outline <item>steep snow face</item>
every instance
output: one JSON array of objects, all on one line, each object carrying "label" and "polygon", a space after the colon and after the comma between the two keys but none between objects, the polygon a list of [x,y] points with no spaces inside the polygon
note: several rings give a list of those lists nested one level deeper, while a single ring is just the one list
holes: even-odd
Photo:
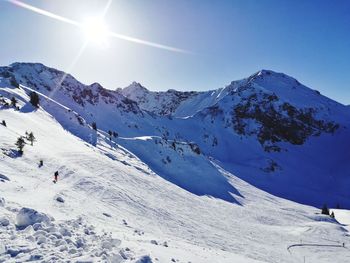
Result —
[{"label": "steep snow face", "polygon": [[220,173],[212,162],[205,155],[201,154],[199,147],[195,144],[182,141],[170,140],[164,138],[147,136],[149,137],[124,138],[120,138],[118,142],[141,158],[144,162],[148,164],[151,169],[161,175],[165,179],[192,193],[200,196],[207,195],[234,203],[240,203],[232,194],[241,196],[235,187],[229,183],[228,179]]}]

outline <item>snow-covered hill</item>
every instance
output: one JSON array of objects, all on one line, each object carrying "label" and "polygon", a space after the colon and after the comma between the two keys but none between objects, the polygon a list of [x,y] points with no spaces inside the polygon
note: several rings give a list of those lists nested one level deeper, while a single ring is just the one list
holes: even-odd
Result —
[{"label": "snow-covered hill", "polygon": [[[349,165],[346,160],[349,147],[349,109],[309,89],[290,77],[270,71],[262,71],[246,79],[233,82],[225,88],[208,92],[151,92],[136,83],[123,90],[109,91],[97,84],[85,85],[68,75],[40,64],[16,63],[8,67],[0,68],[0,121],[6,120],[6,127],[0,124],[0,199],[0,242],[0,261],[16,262],[30,260],[62,261],[68,258],[78,262],[301,262],[305,256],[308,262],[345,262],[350,259],[347,246],[349,238],[346,228],[330,217],[319,214],[319,208],[300,204],[350,207],[348,188],[350,184]],[[19,156],[14,143],[27,131],[32,131],[36,138],[34,145],[25,145],[23,156]],[[34,91],[40,96],[40,108],[35,108],[29,102],[29,94]],[[52,176],[57,169],[60,173],[59,182],[53,185]],[[17,108],[10,105],[13,97],[17,99]],[[96,131],[92,127],[93,121],[97,126]],[[38,166],[40,159],[45,165]]]}]

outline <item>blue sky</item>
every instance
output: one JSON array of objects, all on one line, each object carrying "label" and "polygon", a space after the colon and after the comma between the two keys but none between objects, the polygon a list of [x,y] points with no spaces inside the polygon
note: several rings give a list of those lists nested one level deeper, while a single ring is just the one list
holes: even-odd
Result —
[{"label": "blue sky", "polygon": [[[97,81],[107,88],[125,87],[135,80],[152,90],[203,90],[214,89],[224,86],[234,80],[246,77],[263,68],[285,73],[294,77],[306,85],[344,104],[350,104],[350,1],[273,0],[241,1],[230,0],[226,1],[186,0],[169,1],[165,0],[121,0],[112,2],[105,19],[109,29],[115,32],[191,51],[193,54],[177,53],[137,44],[114,38],[108,39],[108,48],[103,48],[90,42],[72,69],[71,74],[84,83],[89,84]],[[1,38],[0,65],[7,65],[15,61],[38,62],[63,70],[69,69],[72,62],[86,40],[81,29],[18,7],[4,0],[0,0],[0,34]],[[74,20],[81,21],[102,11],[108,1],[96,0],[59,0],[34,0],[24,2]]]}]

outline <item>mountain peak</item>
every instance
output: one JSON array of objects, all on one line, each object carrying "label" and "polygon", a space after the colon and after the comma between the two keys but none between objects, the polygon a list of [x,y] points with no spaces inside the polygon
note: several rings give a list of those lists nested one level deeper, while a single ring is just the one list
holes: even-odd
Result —
[{"label": "mountain peak", "polygon": [[278,74],[278,73],[268,69],[262,69],[257,72],[264,75]]},{"label": "mountain peak", "polygon": [[252,76],[248,77],[252,79],[257,78],[271,77],[276,78],[289,78],[295,80],[294,78],[285,74],[281,72],[276,72],[272,70],[266,69],[262,69],[257,72],[251,75]]},{"label": "mountain peak", "polygon": [[143,86],[139,83],[135,81],[133,81],[130,85],[122,89],[122,94],[127,97],[130,95],[137,96],[143,96],[145,94],[149,93],[149,90]]},{"label": "mountain peak", "polygon": [[103,88],[103,87],[100,83],[96,82],[95,82],[91,84],[90,87],[95,88],[98,90],[102,90]]},{"label": "mountain peak", "polygon": [[123,90],[141,90],[148,91],[148,89],[141,85],[139,82],[133,81],[130,85],[124,88]]}]

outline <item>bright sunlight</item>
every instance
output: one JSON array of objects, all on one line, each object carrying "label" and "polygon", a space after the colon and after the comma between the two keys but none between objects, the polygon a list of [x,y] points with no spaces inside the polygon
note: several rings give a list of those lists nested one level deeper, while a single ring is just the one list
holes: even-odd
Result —
[{"label": "bright sunlight", "polygon": [[82,25],[86,37],[89,42],[92,42],[101,45],[105,45],[107,44],[107,40],[109,33],[108,27],[107,26],[103,19],[104,18],[95,17],[91,17],[87,19],[86,20]]}]

